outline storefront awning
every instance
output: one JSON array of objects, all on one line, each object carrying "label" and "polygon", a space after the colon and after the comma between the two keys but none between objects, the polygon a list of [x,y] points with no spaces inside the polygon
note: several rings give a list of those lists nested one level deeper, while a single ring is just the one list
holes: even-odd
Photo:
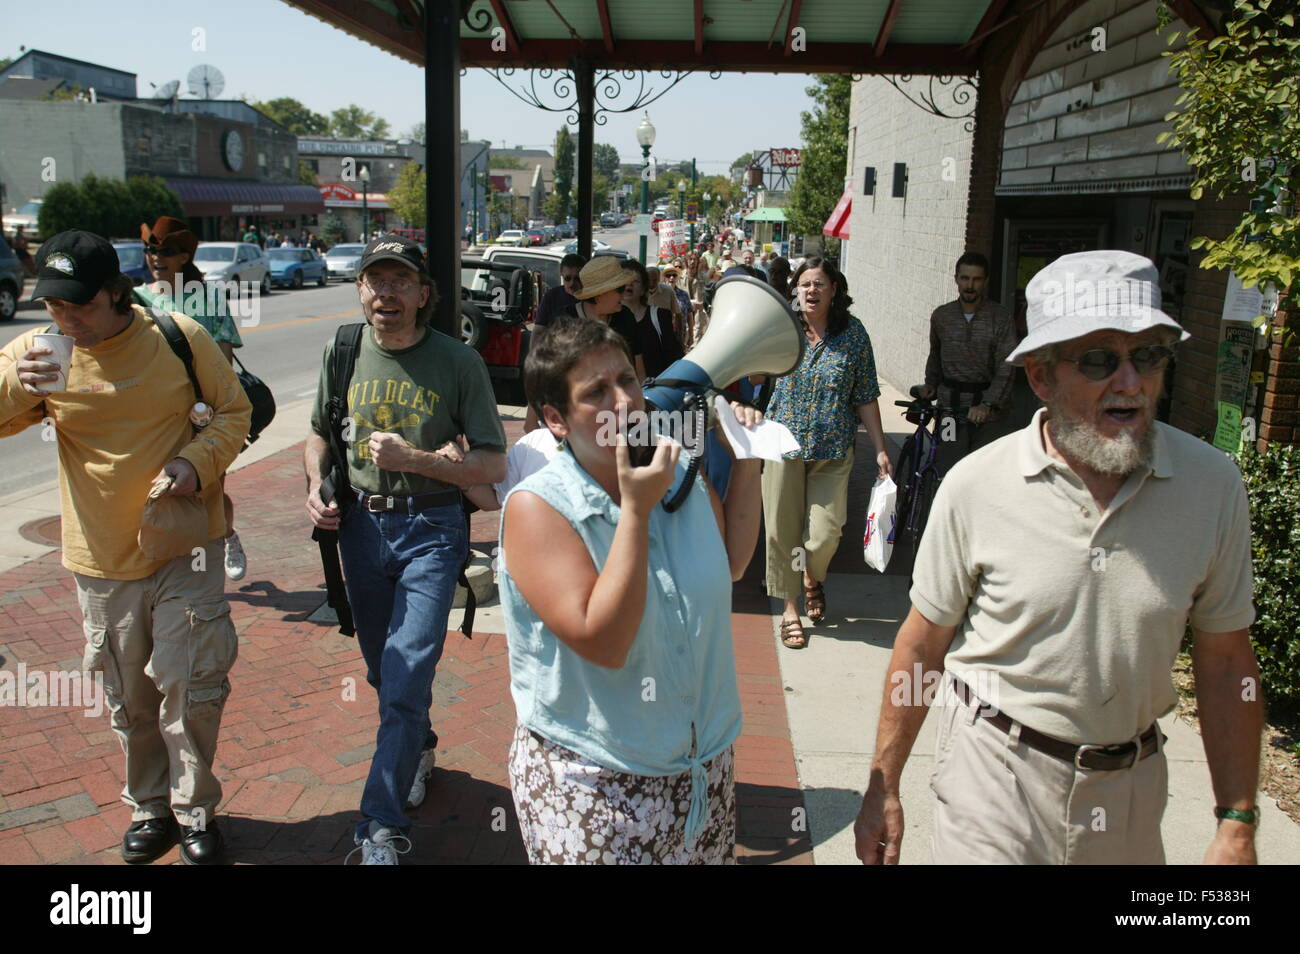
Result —
[{"label": "storefront awning", "polygon": [[786,216],[783,208],[766,206],[754,210],[744,215],[744,221],[757,222],[786,222]]},{"label": "storefront awning", "polygon": [[851,211],[851,192],[846,190],[841,196],[837,204],[823,227],[822,233],[836,238],[846,240],[850,238],[849,227],[849,218]]},{"label": "storefront awning", "polygon": [[168,179],[167,184],[177,196],[187,217],[275,213],[285,215],[323,214],[325,209],[320,191],[316,187],[299,184],[275,184],[205,179]]}]

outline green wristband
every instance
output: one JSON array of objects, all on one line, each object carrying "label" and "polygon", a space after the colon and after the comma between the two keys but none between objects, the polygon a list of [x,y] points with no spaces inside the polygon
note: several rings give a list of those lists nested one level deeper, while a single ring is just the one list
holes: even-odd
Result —
[{"label": "green wristband", "polygon": [[1220,820],[1231,820],[1247,824],[1256,825],[1259,823],[1258,813],[1256,809],[1246,810],[1242,810],[1220,807],[1216,807],[1214,811],[1215,816]]}]

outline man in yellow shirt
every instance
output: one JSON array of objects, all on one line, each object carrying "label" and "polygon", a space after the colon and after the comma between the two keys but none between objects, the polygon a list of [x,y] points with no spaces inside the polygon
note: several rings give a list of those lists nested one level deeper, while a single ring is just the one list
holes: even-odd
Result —
[{"label": "man in yellow shirt", "polygon": [[[132,809],[132,823],[123,838],[123,859],[147,864],[180,840],[182,860],[202,865],[219,861],[224,844],[213,817],[222,791],[211,767],[238,642],[223,593],[222,546],[225,524],[219,478],[239,451],[249,427],[251,406],[229,364],[202,326],[180,314],[171,315],[191,346],[193,372],[212,419],[199,430],[190,421],[197,399],[189,373],[148,311],[130,303],[131,279],[122,275],[115,249],[102,237],[73,229],[50,238],[40,250],[34,298],[41,299],[58,330],[73,339],[67,368],[29,331],[0,349],[0,438],[50,418],[53,422],[59,454],[63,565],[74,573],[87,636],[85,670],[102,674],[114,726],[126,756],[124,800]],[[205,538],[189,552],[169,560],[150,559],[137,543],[146,500],[154,484],[170,483],[166,495],[199,498],[208,517]]]}]

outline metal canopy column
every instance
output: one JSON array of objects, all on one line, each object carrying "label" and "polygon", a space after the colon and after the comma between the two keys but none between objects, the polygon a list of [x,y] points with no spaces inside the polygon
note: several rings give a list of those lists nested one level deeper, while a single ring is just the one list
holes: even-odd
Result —
[{"label": "metal canopy column", "polygon": [[594,140],[595,87],[593,65],[588,61],[576,59],[571,67],[574,75],[578,117],[577,182],[577,231],[578,253],[589,259],[592,253],[592,231]]},{"label": "metal canopy column", "polygon": [[425,173],[426,201],[426,240],[429,270],[437,288],[439,303],[431,318],[431,327],[459,339],[460,263],[460,133],[459,106],[460,50],[458,18],[454,5],[425,3],[425,118],[426,138]]}]

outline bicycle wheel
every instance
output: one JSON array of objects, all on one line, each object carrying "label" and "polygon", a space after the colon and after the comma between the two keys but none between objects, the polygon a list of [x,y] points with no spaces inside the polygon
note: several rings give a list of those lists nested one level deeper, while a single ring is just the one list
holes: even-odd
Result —
[{"label": "bicycle wheel", "polygon": [[930,507],[937,489],[938,476],[933,468],[927,468],[920,478],[912,521],[912,530],[911,534],[913,563],[914,568],[922,536],[926,527]]}]

